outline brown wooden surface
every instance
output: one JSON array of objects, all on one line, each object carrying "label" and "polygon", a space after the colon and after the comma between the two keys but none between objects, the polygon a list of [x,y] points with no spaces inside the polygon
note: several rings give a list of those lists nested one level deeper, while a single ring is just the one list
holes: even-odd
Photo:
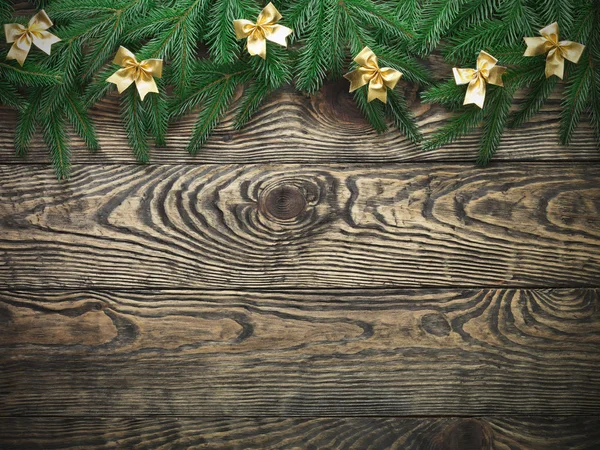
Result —
[{"label": "brown wooden surface", "polygon": [[276,288],[431,286],[597,286],[600,279],[600,166],[533,163],[525,165],[507,163],[487,169],[445,164],[350,166],[243,165],[75,166],[70,183],[57,183],[51,169],[32,166],[0,166],[0,256],[0,283],[9,288],[119,287]]},{"label": "brown wooden surface", "polygon": [[133,416],[174,413],[197,417],[232,416],[246,417],[267,416],[350,416],[521,415],[598,414],[600,402],[600,291],[595,289],[499,290],[377,290],[262,292],[209,291],[75,291],[63,292],[17,291],[0,293],[0,348],[5,358],[0,369],[0,391],[4,393],[0,415]]},{"label": "brown wooden surface", "polygon": [[[559,90],[531,123],[507,132],[490,168],[474,168],[478,138],[476,134],[438,151],[422,152],[395,131],[377,136],[362,118],[343,82],[327,84],[321,94],[305,98],[289,87],[276,93],[243,131],[233,131],[231,113],[195,158],[184,151],[194,122],[193,114],[171,127],[167,148],[152,148],[152,165],[136,166],[119,120],[118,97],[114,94],[92,110],[103,150],[93,155],[73,136],[73,179],[57,183],[39,135],[25,160],[13,155],[15,112],[0,106],[0,449],[257,449],[548,450],[600,449],[600,153],[585,119],[569,148],[557,145]],[[443,109],[419,103],[419,91],[401,83],[426,138],[450,117]],[[447,78],[450,69],[435,57],[426,63],[438,79]]]},{"label": "brown wooden surface", "polygon": [[[195,114],[190,115],[171,127],[166,148],[153,148],[151,154],[151,163],[311,163],[351,162],[356,163],[448,161],[473,163],[476,159],[479,139],[477,133],[440,150],[424,152],[409,142],[396,130],[379,135],[366,122],[347,91],[347,85],[343,82],[327,84],[321,94],[306,98],[289,88],[276,93],[242,131],[235,131],[232,124],[233,114],[222,124],[198,155],[192,156],[185,150],[195,122]],[[558,145],[558,123],[561,95],[557,92],[540,115],[520,129],[506,131],[501,147],[495,157],[495,161],[564,161],[599,162],[600,154],[589,123],[585,120],[576,132],[572,145],[565,147]],[[114,95],[94,109],[93,117],[96,123],[102,150],[91,154],[79,139],[73,137],[72,148],[74,162],[84,164],[136,164],[127,142],[126,135],[119,118],[119,99]],[[13,142],[16,114],[5,107],[0,107],[0,159],[5,164],[48,163],[49,158],[41,138],[35,140],[28,157],[24,159],[15,156]],[[441,108],[421,103],[417,92],[407,87],[407,93],[412,111],[416,114],[420,126],[426,138],[451,116]],[[436,63],[437,70],[446,77],[451,68]]]},{"label": "brown wooden surface", "polygon": [[210,419],[160,417],[119,419],[43,418],[28,419],[18,418],[5,420],[0,429],[0,447],[11,448],[26,445],[30,449],[51,449],[88,450],[110,448],[129,448],[153,450],[166,449],[211,449],[262,450],[268,448],[287,450],[351,449],[356,450],[394,449],[399,450],[493,450],[525,449],[532,450],[565,449],[594,450],[600,441],[599,417],[558,419],[549,417],[503,418],[442,418],[438,419],[416,418],[302,419],[260,418]]}]

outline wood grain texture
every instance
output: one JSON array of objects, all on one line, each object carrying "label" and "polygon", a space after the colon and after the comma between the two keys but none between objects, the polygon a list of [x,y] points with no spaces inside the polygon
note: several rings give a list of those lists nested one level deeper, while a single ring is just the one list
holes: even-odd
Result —
[{"label": "wood grain texture", "polygon": [[600,289],[485,290],[370,290],[277,292],[193,291],[76,291],[60,292],[16,291],[0,293],[0,416],[141,416],[160,414],[203,417],[228,416],[242,417],[277,416],[289,417],[543,415],[598,415],[600,411]]},{"label": "wood grain texture", "polygon": [[484,170],[466,165],[421,165],[333,166],[329,167],[285,165],[153,166],[75,166],[72,181],[58,184],[51,169],[29,166],[0,166],[0,285],[10,288],[134,288],[151,287],[252,288],[430,286],[597,286],[600,281],[600,166],[533,164],[526,166],[504,164]]},{"label": "wood grain texture", "polygon": [[300,419],[267,418],[263,419],[209,419],[155,417],[151,418],[100,418],[96,419],[66,418],[17,418],[3,419],[0,425],[0,446],[7,450],[32,450],[36,449],[87,450],[118,448],[158,450],[175,449],[256,450],[491,450],[503,450],[596,449],[600,444],[600,418],[594,417],[560,419],[541,417],[517,418],[441,418],[437,419],[387,418],[333,419],[326,418]]},{"label": "wood grain texture", "polygon": [[[434,151],[424,152],[412,144],[396,130],[378,135],[364,119],[347,90],[347,84],[343,81],[327,85],[321,93],[312,97],[304,97],[289,87],[277,92],[261,109],[250,123],[241,132],[233,129],[233,110],[197,156],[192,156],[185,150],[195,122],[194,113],[171,126],[166,148],[153,148],[152,163],[227,163],[390,162],[433,161],[474,162],[477,156],[479,135],[475,134],[447,147]],[[520,129],[507,131],[495,159],[499,161],[524,160],[574,160],[599,161],[600,155],[590,125],[585,119],[569,147],[559,146],[558,139],[560,96],[558,92],[535,120]],[[119,98],[114,94],[94,109],[92,115],[97,128],[102,150],[94,154],[89,152],[78,138],[73,138],[73,162],[78,163],[135,163],[119,118]],[[39,136],[34,142],[29,155],[25,160],[16,156],[13,145],[16,113],[4,107],[0,107],[0,161],[4,164],[49,163],[46,147]],[[406,94],[412,109],[425,136],[430,135],[451,116],[442,108],[420,103],[419,92],[407,85]],[[449,67],[433,63],[442,73],[451,73]]]}]

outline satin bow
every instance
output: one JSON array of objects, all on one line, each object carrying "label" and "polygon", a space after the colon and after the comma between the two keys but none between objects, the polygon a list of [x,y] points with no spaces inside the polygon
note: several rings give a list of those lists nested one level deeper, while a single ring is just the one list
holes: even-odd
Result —
[{"label": "satin bow", "polygon": [[578,62],[586,46],[575,42],[567,41],[559,41],[559,26],[556,22],[540,30],[541,37],[524,37],[527,47],[524,56],[537,56],[548,52],[545,72],[547,78],[554,75],[562,79],[564,74],[564,60],[567,59],[574,63]]},{"label": "satin bow", "polygon": [[389,67],[379,68],[377,57],[370,48],[366,47],[353,59],[360,67],[355,70],[343,76],[350,81],[350,93],[369,83],[368,94],[368,103],[377,98],[385,104],[387,101],[387,88],[393,89],[402,76],[402,73]]},{"label": "satin bow", "polygon": [[260,12],[256,24],[244,19],[234,20],[234,27],[237,39],[242,39],[247,38],[247,46],[249,54],[253,56],[258,55],[265,60],[266,57],[266,40],[274,42],[282,46],[287,47],[287,43],[286,38],[294,31],[286,26],[275,24],[283,17],[271,2]]},{"label": "satin bow", "polygon": [[454,77],[457,85],[469,84],[463,105],[471,104],[475,104],[483,109],[486,95],[486,87],[487,83],[499,86],[503,86],[502,75],[507,71],[506,67],[496,65],[498,60],[484,51],[481,51],[477,60],[477,69],[469,69],[453,68]]},{"label": "satin bow", "polygon": [[128,88],[131,84],[135,83],[140,96],[143,102],[146,95],[151,92],[154,93],[159,93],[154,77],[161,78],[162,76],[163,60],[159,59],[149,59],[138,62],[134,54],[125,48],[121,46],[114,59],[113,63],[123,67],[105,81],[116,84],[119,94]]},{"label": "satin bow", "polygon": [[50,56],[51,52],[51,46],[62,40],[46,30],[53,26],[53,23],[43,9],[34,16],[30,20],[27,27],[16,23],[4,25],[4,29],[7,43],[13,44],[7,56],[6,60],[17,60],[22,67],[33,44]]}]

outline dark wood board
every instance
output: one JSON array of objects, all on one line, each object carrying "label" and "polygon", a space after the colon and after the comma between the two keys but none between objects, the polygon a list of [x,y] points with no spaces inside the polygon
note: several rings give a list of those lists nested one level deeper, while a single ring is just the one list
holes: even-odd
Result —
[{"label": "dark wood board", "polygon": [[466,165],[431,164],[347,166],[245,165],[76,166],[70,183],[57,183],[50,168],[33,166],[0,166],[0,285],[10,288],[125,288],[184,287],[207,288],[289,288],[450,286],[598,286],[600,274],[600,165],[532,164],[501,164],[484,170]]},{"label": "dark wood board", "polygon": [[0,416],[70,416],[87,417],[163,415],[205,417],[320,417],[377,416],[600,415],[600,289],[477,290],[460,289],[368,290],[274,292],[200,291],[17,291],[0,293]]},{"label": "dark wood board", "polygon": [[0,446],[6,450],[32,450],[36,449],[87,450],[118,448],[134,448],[138,450],[208,449],[215,450],[377,450],[391,449],[400,450],[536,450],[563,449],[596,450],[600,444],[600,417],[574,417],[561,419],[544,417],[438,418],[357,418],[353,419],[323,418],[301,419],[263,418],[246,418],[201,419],[190,417],[146,417],[142,418],[15,418],[3,420],[0,426]]},{"label": "dark wood board", "polygon": [[[562,82],[540,114],[522,128],[507,131],[490,169],[475,168],[479,133],[436,151],[423,152],[395,130],[379,135],[364,121],[343,80],[327,84],[319,95],[303,96],[288,86],[273,95],[244,130],[234,130],[232,111],[196,157],[185,152],[195,114],[171,125],[167,148],[152,148],[152,165],[136,165],[119,119],[118,94],[111,95],[91,111],[103,150],[92,155],[72,133],[73,180],[60,183],[54,178],[45,146],[37,135],[27,158],[15,157],[13,143],[16,112],[0,106],[0,449],[208,449],[597,450],[600,444],[600,155],[586,116],[568,148],[557,144]],[[400,86],[426,138],[447,121],[451,113],[419,101],[421,90],[401,81]],[[435,55],[424,62],[438,81],[451,77],[451,68]],[[26,2],[16,1],[17,10],[28,16],[35,12]],[[517,93],[515,109],[526,92]]]},{"label": "dark wood board", "polygon": [[[150,161],[157,163],[336,163],[426,162],[474,162],[479,148],[479,133],[474,134],[439,150],[424,152],[395,130],[378,135],[364,119],[347,90],[347,82],[341,81],[327,85],[321,94],[308,98],[296,93],[291,86],[275,93],[243,130],[235,130],[233,126],[233,109],[197,156],[192,156],[185,150],[195,122],[195,113],[171,126],[166,148],[152,148]],[[559,146],[558,137],[560,94],[557,90],[539,116],[521,128],[507,131],[495,157],[495,161],[548,161],[575,160],[585,162],[600,161],[600,153],[591,128],[585,116],[570,147]],[[119,98],[115,95],[100,103],[91,114],[96,125],[102,150],[91,154],[79,139],[74,137],[72,142],[73,162],[84,164],[104,164],[108,163],[135,164],[135,160],[128,145],[125,132],[120,122]],[[23,159],[16,156],[13,145],[17,114],[5,107],[0,107],[0,160],[4,164],[50,163],[42,138],[35,139],[28,157]],[[409,86],[405,86],[411,109],[417,117],[418,123],[427,138],[452,116],[442,108],[420,103],[418,91]],[[451,68],[433,60],[434,70],[444,73],[451,73]]]}]

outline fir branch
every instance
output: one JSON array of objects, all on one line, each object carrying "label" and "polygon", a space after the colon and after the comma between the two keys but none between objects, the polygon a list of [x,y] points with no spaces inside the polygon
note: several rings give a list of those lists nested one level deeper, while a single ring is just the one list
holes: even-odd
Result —
[{"label": "fir branch", "polygon": [[594,130],[598,149],[600,150],[600,32],[597,31],[600,30],[600,1],[596,1],[594,10],[592,15],[594,19],[592,29],[596,31],[594,32],[589,40],[588,47],[589,56],[588,63],[591,69],[591,89],[588,107],[589,107],[591,123]]},{"label": "fir branch", "polygon": [[512,115],[507,126],[513,128],[520,126],[531,119],[534,115],[538,113],[553,91],[557,84],[559,78],[555,77],[547,78],[545,76],[535,83],[526,96],[524,103],[519,110]]},{"label": "fir branch", "polygon": [[423,137],[416,124],[414,116],[408,106],[404,97],[394,90],[388,90],[388,96],[385,108],[386,114],[391,118],[394,125],[414,144],[418,144],[422,141]]},{"label": "fir branch", "polygon": [[23,67],[18,66],[7,63],[0,62],[0,77],[7,81],[16,85],[36,87],[49,86],[57,85],[62,82],[61,72],[51,68],[42,68],[33,63],[26,61]]},{"label": "fir branch", "polygon": [[484,114],[483,110],[474,105],[468,105],[461,113],[454,116],[448,120],[446,124],[441,127],[428,139],[421,145],[425,151],[434,150],[451,143],[468,134],[480,125],[484,118]]},{"label": "fir branch", "polygon": [[122,95],[121,101],[122,113],[122,118],[127,134],[130,146],[137,161],[141,163],[147,163],[149,160],[149,140],[150,136],[147,127],[147,121],[145,112],[145,106],[140,97],[135,86],[130,86]]},{"label": "fir branch", "polygon": [[271,93],[291,81],[292,75],[288,53],[282,49],[273,49],[273,51],[267,53],[266,59],[256,58],[252,58],[250,62],[252,77],[250,87],[244,91],[240,106],[238,109],[235,120],[235,127],[239,129],[246,124],[264,101]]},{"label": "fir branch", "polygon": [[28,102],[20,113],[19,111],[15,133],[15,149],[18,156],[24,157],[27,153],[32,139],[35,133],[38,121],[37,120],[41,103],[42,93],[42,89],[34,89],[27,98]]},{"label": "fir branch", "polygon": [[66,117],[80,137],[82,138],[88,149],[94,152],[101,148],[97,140],[93,124],[85,108],[80,95],[76,92],[72,92],[66,96],[66,100],[64,104],[64,109]]},{"label": "fir branch", "polygon": [[245,89],[239,106],[236,115],[234,125],[236,129],[240,129],[246,125],[262,104],[267,97],[272,93],[271,85],[263,79],[258,79],[251,82],[248,88]]},{"label": "fir branch", "polygon": [[0,79],[0,104],[1,104],[14,108],[12,109],[20,110],[25,107],[24,101],[15,87],[6,81]]},{"label": "fir branch", "polygon": [[156,146],[165,146],[169,120],[168,99],[165,93],[166,89],[164,81],[161,79],[155,79],[160,93],[147,95],[145,100],[146,104],[145,107],[147,112],[146,117],[146,126],[150,133],[155,139]]},{"label": "fir branch", "polygon": [[535,3],[536,8],[541,19],[543,26],[549,25],[554,22],[558,22],[561,33],[564,36],[569,36],[574,22],[574,10],[575,2],[572,0],[537,0]]},{"label": "fir branch", "polygon": [[[572,138],[574,132],[580,121],[581,115],[587,103],[591,91],[593,74],[590,64],[578,64],[580,65],[570,66],[567,72],[567,83],[562,104],[562,108],[560,116],[560,123],[559,130],[560,142],[564,145],[568,145]],[[582,58],[583,61],[587,61],[589,56],[586,49]]]},{"label": "fir branch", "polygon": [[462,106],[464,101],[465,91],[464,87],[457,85],[453,79],[446,82],[430,88],[422,93],[421,96],[422,100],[429,103],[438,104],[442,105],[452,110],[456,110]]},{"label": "fir branch", "polygon": [[385,120],[384,109],[384,105],[379,101],[368,102],[367,99],[368,86],[361,87],[353,93],[354,98],[361,112],[374,129],[379,133],[385,132],[388,128]]},{"label": "fir branch", "polygon": [[327,71],[332,65],[333,54],[330,47],[332,43],[330,39],[330,31],[328,25],[331,15],[336,13],[336,9],[327,1],[321,1],[314,5],[315,10],[314,15],[303,30],[307,36],[298,56],[296,87],[301,91],[311,94],[317,92],[322,86],[323,82],[327,75]]},{"label": "fir branch", "polygon": [[4,24],[9,22],[12,16],[13,12],[13,10],[11,2],[7,1],[2,1],[4,2],[0,2],[0,23]]},{"label": "fir branch", "polygon": [[424,87],[432,86],[433,82],[430,70],[427,70],[412,57],[399,54],[391,48],[387,46],[378,44],[372,49],[378,57],[380,67],[390,67],[402,72],[404,79]]},{"label": "fir branch", "polygon": [[404,0],[396,3],[394,12],[395,16],[403,20],[412,25],[413,30],[416,28],[415,25],[420,22],[421,18],[423,0]]},{"label": "fir branch", "polygon": [[247,0],[221,0],[214,3],[209,14],[213,19],[207,30],[207,38],[210,54],[216,63],[221,63],[234,62],[238,57],[241,46],[246,41],[237,41],[233,27],[233,21],[237,19],[246,19],[254,22],[260,12],[255,2]]},{"label": "fir branch", "polygon": [[50,152],[52,162],[56,175],[58,179],[68,179],[70,174],[70,152],[67,137],[65,133],[65,122],[64,117],[60,113],[41,117],[43,128],[43,133],[45,142]]},{"label": "fir branch", "polygon": [[241,84],[248,80],[252,70],[243,62],[239,62],[227,64],[217,64],[209,60],[199,60],[194,63],[193,76],[189,88],[178,97],[172,100],[169,109],[171,119],[176,119],[186,114],[199,105],[226,80],[231,79],[237,84]]},{"label": "fir branch", "polygon": [[492,86],[488,86],[488,94],[484,111],[485,117],[477,164],[481,166],[487,166],[498,148],[503,134],[514,94],[515,88],[509,85],[505,85],[505,87]]},{"label": "fir branch", "polygon": [[466,0],[429,0],[424,2],[421,15],[422,21],[419,26],[423,37],[419,42],[415,42],[415,49],[421,54],[426,55],[436,48],[442,37],[451,27],[460,12],[462,7]]},{"label": "fir branch", "polygon": [[387,39],[397,39],[407,41],[414,38],[414,33],[406,23],[398,19],[391,8],[388,7],[386,3],[378,3],[367,0],[337,0],[344,3],[349,15],[352,16],[357,23],[362,23],[365,28],[371,28],[385,35]]},{"label": "fir branch", "polygon": [[152,35],[152,40],[139,52],[140,59],[158,58],[171,60],[171,80],[177,92],[185,90],[189,83],[189,72],[198,46],[198,42],[208,14],[209,0],[180,0],[171,8],[160,8],[152,12],[149,16],[142,19],[129,34],[128,39],[133,40]]},{"label": "fir branch", "polygon": [[187,148],[192,155],[198,154],[197,153],[208,139],[230,105],[237,86],[232,77],[227,77],[222,80],[216,89],[210,92],[203,103],[203,107],[197,117],[190,143]]},{"label": "fir branch", "polygon": [[111,92],[116,90],[116,86],[113,84],[105,81],[117,70],[113,64],[105,67],[96,75],[94,80],[87,85],[84,95],[84,103],[86,108],[90,108],[96,104]]}]

